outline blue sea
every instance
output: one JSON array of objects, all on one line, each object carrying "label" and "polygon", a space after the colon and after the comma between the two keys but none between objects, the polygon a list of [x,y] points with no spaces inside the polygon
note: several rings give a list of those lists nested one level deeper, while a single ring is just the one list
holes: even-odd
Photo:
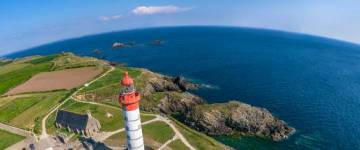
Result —
[{"label": "blue sea", "polygon": [[[259,29],[230,27],[175,27],[153,28],[132,30],[108,33],[83,37],[47,44],[9,55],[12,58],[38,54],[45,55],[67,51],[84,56],[91,56],[112,61],[124,62],[129,66],[147,68],[154,71],[169,75],[182,75],[198,83],[208,86],[194,92],[204,98],[210,103],[226,102],[230,100],[238,100],[256,106],[267,108],[276,116],[287,122],[291,126],[296,127],[296,133],[286,140],[281,142],[273,142],[268,140],[251,137],[214,137],[219,141],[238,149],[360,149],[360,46],[353,44],[336,40],[301,34]],[[111,49],[114,42],[133,43],[132,47],[117,49]],[[150,44],[157,39],[164,40],[161,45]],[[94,48],[103,52],[99,54],[93,53]]]}]

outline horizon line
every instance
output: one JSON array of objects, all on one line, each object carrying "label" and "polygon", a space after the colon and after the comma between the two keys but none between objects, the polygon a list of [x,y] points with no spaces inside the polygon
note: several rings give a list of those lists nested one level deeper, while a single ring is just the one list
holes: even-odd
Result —
[{"label": "horizon line", "polygon": [[204,27],[233,28],[237,28],[250,29],[259,30],[272,31],[286,33],[299,35],[306,36],[321,38],[334,41],[341,42],[358,46],[360,47],[360,43],[343,39],[339,39],[339,38],[325,36],[313,34],[308,33],[285,30],[270,28],[255,27],[247,26],[242,26],[222,25],[177,25],[171,26],[153,26],[137,28],[132,28],[122,29],[104,32],[82,35],[69,38],[65,38],[56,40],[33,46],[28,47],[23,49],[15,50],[12,52],[1,54],[0,57],[5,57],[6,59],[6,56],[25,51],[39,47],[65,41],[71,40],[88,37],[114,33],[119,32],[131,31],[138,30],[157,29],[160,28],[171,28],[192,27]]}]

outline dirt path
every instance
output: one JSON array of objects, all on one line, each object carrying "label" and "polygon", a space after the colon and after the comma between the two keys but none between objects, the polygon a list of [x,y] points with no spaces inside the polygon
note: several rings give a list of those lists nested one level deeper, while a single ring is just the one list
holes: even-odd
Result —
[{"label": "dirt path", "polygon": [[33,136],[33,133],[29,131],[28,131],[15,127],[1,123],[0,124],[0,129],[13,133],[19,135],[26,137],[30,137]]},{"label": "dirt path", "polygon": [[160,150],[161,150],[165,148],[172,142],[180,138],[176,135],[174,135],[173,138],[167,141],[159,148],[157,149]]},{"label": "dirt path", "polygon": [[196,150],[187,140],[175,126],[171,121],[171,120],[162,116],[158,115],[159,116],[161,121],[163,121],[169,125],[173,130],[175,132],[175,136],[176,136],[191,150]]},{"label": "dirt path", "polygon": [[73,96],[71,96],[72,99],[78,102],[83,103],[91,104],[96,105],[102,106],[110,108],[122,110],[118,107],[113,106],[100,103],[99,103],[88,101],[79,100]]},{"label": "dirt path", "polygon": [[[111,132],[104,132],[100,134],[97,134],[97,136],[93,137],[94,140],[102,142],[113,135],[121,132],[125,131],[125,128],[122,128],[115,131]],[[160,121],[160,120],[157,116],[156,118],[146,121],[142,123],[141,124],[141,125],[145,125],[156,121]]]},{"label": "dirt path", "polygon": [[26,137],[25,139],[14,144],[7,148],[6,149],[6,150],[10,150],[21,149],[25,147],[31,143],[35,141],[35,137],[33,132],[28,131],[15,127],[1,123],[0,124],[0,129],[10,132],[14,134],[20,135]]},{"label": "dirt path", "polygon": [[[71,98],[77,102],[90,104],[95,105],[97,105],[110,108],[115,109],[122,111],[122,109],[118,107],[114,106],[101,103],[86,101],[80,100],[74,97]],[[154,114],[141,112],[141,115],[156,116],[158,116]]]},{"label": "dirt path", "polygon": [[36,142],[35,137],[27,137],[27,138],[19,142],[14,144],[9,147],[8,147],[4,150],[20,150],[29,146],[30,144],[35,142],[35,140]]},{"label": "dirt path", "polygon": [[[42,120],[41,126],[42,132],[40,138],[41,139],[47,138],[48,136],[46,129],[46,121],[48,117],[64,104],[73,97],[76,93],[86,87],[84,86],[82,86],[82,87],[78,89],[78,90],[73,93],[61,103],[53,108]],[[89,85],[101,78],[105,76],[116,68],[112,67],[110,68],[112,69],[110,69],[106,72],[100,76],[93,80],[85,84],[85,85]]]}]

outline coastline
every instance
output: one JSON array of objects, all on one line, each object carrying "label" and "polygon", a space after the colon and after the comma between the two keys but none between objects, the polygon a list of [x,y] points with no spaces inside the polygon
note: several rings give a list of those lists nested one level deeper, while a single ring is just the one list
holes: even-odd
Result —
[{"label": "coastline", "polygon": [[[140,68],[126,67],[122,65],[117,65],[104,60],[88,57],[83,57],[77,56],[71,53],[63,53],[55,55],[20,58],[14,61],[17,63],[48,63],[52,62],[54,66],[48,67],[53,68],[47,71],[66,70],[76,67],[86,67],[93,65],[103,68],[111,68],[104,77],[109,79],[96,81],[94,86],[80,88],[82,89],[72,97],[80,101],[118,107],[117,96],[118,89],[108,85],[118,85],[118,79],[124,71],[128,71],[134,78],[137,84],[135,85],[143,97],[140,109],[145,112],[157,114],[162,114],[171,118],[175,115],[184,119],[176,119],[182,124],[191,130],[196,129],[191,134],[195,134],[200,131],[199,138],[207,137],[213,139],[211,136],[218,135],[233,135],[254,136],[274,141],[280,141],[289,137],[295,130],[283,121],[272,115],[269,111],[264,108],[255,107],[238,101],[231,101],[224,103],[208,103],[202,98],[190,91],[196,90],[199,88],[205,88],[200,84],[195,84],[180,76],[173,77],[160,74],[144,68]],[[201,135],[202,134],[210,135],[210,137]],[[71,63],[66,63],[69,61],[74,61]],[[43,124],[43,129],[47,128]],[[45,92],[36,92],[40,94]],[[87,63],[90,61],[95,63]],[[80,66],[78,62],[82,62]],[[106,100],[110,98],[110,101]]]}]

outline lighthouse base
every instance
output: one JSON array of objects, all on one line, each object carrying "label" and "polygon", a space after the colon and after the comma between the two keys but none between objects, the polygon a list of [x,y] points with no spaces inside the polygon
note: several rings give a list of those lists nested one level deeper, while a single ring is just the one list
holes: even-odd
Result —
[{"label": "lighthouse base", "polygon": [[130,150],[144,150],[144,142],[142,133],[142,129],[140,116],[140,112],[138,108],[134,110],[123,110],[123,112],[125,119],[125,126],[127,137],[127,149]]}]

